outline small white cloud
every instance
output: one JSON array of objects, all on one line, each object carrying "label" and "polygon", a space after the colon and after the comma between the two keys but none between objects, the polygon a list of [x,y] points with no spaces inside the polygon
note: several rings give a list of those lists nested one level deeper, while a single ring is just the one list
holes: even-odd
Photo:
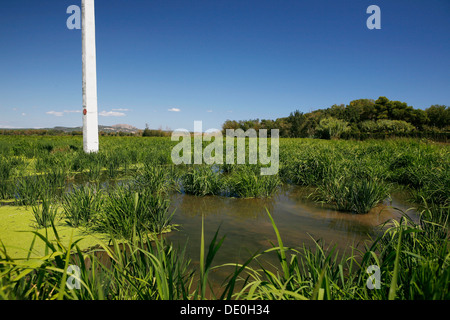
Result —
[{"label": "small white cloud", "polygon": [[110,117],[119,117],[126,116],[126,114],[122,112],[112,111],[103,111],[99,113],[99,116]]},{"label": "small white cloud", "polygon": [[81,110],[64,110],[64,113],[81,113]]},{"label": "small white cloud", "polygon": [[206,112],[210,113],[214,112],[212,110],[207,110]]},{"label": "small white cloud", "polygon": [[22,113],[22,116],[26,116],[26,113]]},{"label": "small white cloud", "polygon": [[178,112],[182,111],[178,108],[172,108],[167,110],[170,112]]},{"label": "small white cloud", "polygon": [[129,111],[129,109],[123,108],[116,108],[111,110],[116,111],[120,111],[124,112]]},{"label": "small white cloud", "polygon": [[[63,112],[53,111],[50,111],[46,112],[46,114],[53,115],[59,117],[63,116]],[[22,115],[25,115],[23,112]]]}]

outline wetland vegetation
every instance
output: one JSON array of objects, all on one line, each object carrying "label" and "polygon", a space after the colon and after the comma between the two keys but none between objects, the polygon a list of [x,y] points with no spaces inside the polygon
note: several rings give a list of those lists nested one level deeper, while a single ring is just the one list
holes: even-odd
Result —
[{"label": "wetland vegetation", "polygon": [[[401,139],[354,141],[280,138],[280,169],[276,176],[259,176],[260,165],[172,165],[171,150],[175,143],[166,137],[100,137],[101,149],[98,154],[85,154],[82,150],[82,136],[0,136],[0,299],[321,299],[450,299],[450,260],[448,230],[450,183],[450,147],[446,144],[416,139]],[[202,201],[212,201],[216,207],[226,200],[249,204],[248,213],[257,201],[280,201],[278,195],[285,185],[306,190],[303,199],[332,212],[336,212],[350,219],[356,219],[386,205],[395,193],[401,192],[414,212],[399,209],[397,218],[386,221],[360,245],[328,243],[322,239],[312,238],[307,242],[291,244],[290,232],[282,233],[280,226],[281,217],[269,205],[265,206],[260,220],[249,222],[257,228],[270,227],[266,237],[273,240],[271,246],[250,252],[244,260],[215,263],[231,236],[221,228],[208,231],[208,212],[202,212]],[[177,224],[177,195],[186,195],[194,204],[189,207],[198,217],[198,242],[188,241],[183,247],[171,241],[171,235],[179,233],[184,224]],[[381,278],[381,290],[369,290],[366,284],[370,275],[365,270],[374,265],[379,267]],[[81,289],[72,291],[66,285],[69,265],[78,265]],[[219,284],[211,282],[215,272],[224,274]],[[188,244],[198,252],[198,262],[189,253]],[[25,249],[19,254],[10,247],[19,244]],[[96,240],[83,244],[83,237]]]}]

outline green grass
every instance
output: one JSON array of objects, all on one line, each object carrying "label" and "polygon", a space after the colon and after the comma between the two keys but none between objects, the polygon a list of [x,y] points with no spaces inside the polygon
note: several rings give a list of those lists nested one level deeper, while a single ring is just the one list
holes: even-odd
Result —
[{"label": "green grass", "polygon": [[[169,153],[174,143],[168,138],[100,137],[101,151],[97,154],[83,154],[81,137],[20,137],[0,136],[0,200],[15,203],[17,207],[0,207],[0,235],[5,247],[0,245],[0,298],[7,299],[307,299],[385,300],[449,299],[450,268],[448,226],[450,198],[450,146],[412,139],[352,141],[297,139],[280,139],[280,173],[274,176],[260,176],[258,165],[224,165],[219,167],[203,166],[172,166]],[[365,213],[385,199],[394,188],[402,188],[408,192],[411,200],[421,213],[420,222],[415,222],[406,215],[399,221],[392,221],[385,232],[360,248],[349,248],[347,252],[341,252],[317,239],[311,248],[301,244],[293,249],[285,247],[274,217],[267,215],[276,235],[277,243],[263,251],[254,253],[242,264],[230,263],[218,266],[213,264],[224,240],[217,231],[208,247],[203,236],[200,245],[201,264],[198,269],[191,265],[183,250],[161,240],[155,241],[151,233],[159,233],[170,228],[171,214],[168,210],[167,195],[176,189],[195,195],[222,195],[245,198],[274,196],[282,182],[315,188],[316,199],[343,211]],[[68,290],[65,285],[69,264],[77,264],[81,269],[82,290]],[[209,276],[216,268],[232,270],[219,293],[211,289]],[[381,269],[381,290],[369,290],[366,286],[368,267],[375,265]],[[98,253],[81,251],[99,242],[97,235],[112,242],[112,247],[104,245],[102,250],[108,261],[106,265]],[[265,256],[276,254],[279,263],[269,267],[265,262]],[[37,219],[48,227],[35,230]],[[93,180],[98,187],[80,187]],[[53,218],[53,214],[60,205],[63,209]],[[23,243],[31,243],[28,250]],[[18,231],[37,230],[31,233]]]},{"label": "green grass", "polygon": [[[63,244],[54,226],[53,231],[56,237],[56,242],[37,232],[29,250],[31,253],[37,241],[45,243],[45,256],[17,260],[10,257],[5,247],[0,246],[0,296],[4,299],[27,299],[154,300],[164,299],[175,300],[201,299],[296,300],[383,300],[450,299],[450,282],[448,225],[438,224],[442,216],[450,213],[428,208],[423,213],[423,219],[416,224],[406,216],[399,221],[393,221],[389,228],[369,245],[342,256],[332,247],[327,248],[317,240],[314,247],[289,248],[284,246],[281,235],[272,216],[267,213],[278,241],[272,247],[253,255],[243,264],[230,263],[214,266],[214,258],[219,251],[225,238],[218,239],[219,229],[207,247],[205,243],[203,221],[200,248],[200,269],[193,268],[182,249],[177,249],[163,240],[150,241],[144,237],[139,237],[130,242],[119,244],[114,238],[111,246],[103,245],[103,251],[108,258],[107,262],[95,253],[82,253],[76,241],[69,241],[68,245]],[[219,294],[213,291],[209,297],[205,289],[210,286],[209,275],[214,269],[233,267]],[[66,287],[67,269],[72,263],[80,267],[81,290],[71,290]],[[372,264],[380,268],[381,285],[379,290],[369,290],[366,285],[368,277],[366,270]],[[261,263],[266,255],[274,253],[278,255],[278,265],[268,267]],[[426,225],[434,225],[430,230]]]},{"label": "green grass", "polygon": [[173,213],[169,213],[169,200],[160,194],[156,194],[146,191],[136,191],[128,185],[122,185],[109,192],[108,197],[104,205],[95,224],[95,228],[101,232],[110,234],[117,237],[125,239],[133,239],[136,234],[155,233],[160,233],[170,226]]},{"label": "green grass", "polygon": [[320,201],[330,204],[337,210],[351,212],[360,214],[367,213],[373,208],[389,196],[389,187],[385,182],[372,179],[360,179],[356,177],[351,177],[345,178],[341,177],[323,183],[318,186],[315,197]]},{"label": "green grass", "polygon": [[192,166],[181,176],[181,182],[183,189],[185,193],[194,195],[198,196],[215,195],[219,195],[225,191],[224,177],[211,166],[208,165]]},{"label": "green grass", "polygon": [[33,215],[39,228],[46,228],[51,226],[55,221],[56,217],[58,213],[58,206],[52,205],[51,200],[48,196],[43,196],[41,204],[37,204],[32,206]]},{"label": "green grass", "polygon": [[278,175],[266,175],[264,176],[260,175],[260,167],[255,165],[235,165],[238,167],[232,171],[227,182],[230,195],[242,198],[261,198],[273,196],[276,192],[281,184],[281,181]]},{"label": "green grass", "polygon": [[103,191],[95,186],[86,185],[82,185],[74,188],[72,191],[65,194],[62,199],[62,205],[63,211],[67,224],[74,227],[89,227],[90,223],[94,222],[96,215],[101,212],[105,201]]}]

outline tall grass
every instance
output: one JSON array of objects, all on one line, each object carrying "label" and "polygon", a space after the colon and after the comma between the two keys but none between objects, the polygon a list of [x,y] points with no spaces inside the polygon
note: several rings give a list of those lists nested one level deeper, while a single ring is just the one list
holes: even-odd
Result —
[{"label": "tall grass", "polygon": [[223,176],[216,170],[212,166],[206,165],[201,165],[189,168],[181,177],[181,181],[183,188],[186,193],[199,196],[214,195],[218,195],[224,192],[224,187],[225,185]]},{"label": "tall grass", "polygon": [[315,197],[320,201],[333,205],[337,210],[351,212],[360,214],[369,212],[373,208],[389,196],[389,188],[387,184],[382,181],[378,181],[373,179],[358,179],[355,177],[350,177],[348,178],[336,178],[330,181],[326,181],[318,186]]},{"label": "tall grass", "polygon": [[[98,154],[87,155],[82,152],[82,141],[76,137],[0,137],[0,199],[14,199],[16,205],[31,205],[44,226],[52,225],[52,213],[59,195],[76,171],[97,183],[104,172],[110,178],[117,178],[132,165],[139,168],[131,184],[106,191],[103,196],[91,189],[75,189],[64,198],[66,218],[73,226],[89,225],[112,235],[112,247],[104,246],[103,253],[110,260],[107,266],[97,254],[81,252],[74,242],[65,247],[60,240],[53,242],[38,232],[34,241],[44,241],[47,252],[42,258],[15,260],[9,257],[6,249],[0,245],[0,298],[10,299],[206,299],[211,272],[217,268],[233,268],[219,295],[211,294],[213,299],[408,299],[449,299],[450,268],[448,234],[450,177],[449,146],[408,139],[385,141],[321,141],[306,139],[280,139],[280,175],[263,177],[256,166],[225,164],[219,172],[208,166],[180,167],[181,177],[172,170],[170,152],[173,142],[164,138],[117,138],[101,137],[102,149]],[[296,248],[284,247],[281,232],[276,228],[275,219],[269,215],[277,241],[272,247],[251,256],[242,265],[232,262],[219,266],[212,265],[214,258],[220,250],[223,240],[216,234],[208,246],[203,235],[200,245],[201,264],[196,273],[181,251],[166,242],[151,242],[150,232],[162,232],[171,222],[167,195],[178,177],[189,194],[224,194],[239,197],[265,197],[275,194],[280,181],[317,188],[318,200],[332,204],[336,209],[361,213],[366,212],[389,195],[390,183],[402,185],[410,191],[412,199],[420,205],[420,222],[415,222],[406,215],[399,221],[393,221],[384,232],[361,248],[342,253],[318,240],[311,248],[301,244]],[[70,290],[66,287],[67,269],[71,263],[80,266],[82,290]],[[368,266],[380,267],[381,290],[369,290],[366,285]],[[276,265],[267,266],[264,258],[275,254],[278,258]],[[41,193],[44,189],[54,200],[50,201]],[[131,240],[120,245],[115,238]]]},{"label": "tall grass", "polygon": [[37,224],[38,228],[45,228],[49,227],[53,224],[58,213],[58,206],[51,204],[51,200],[49,196],[45,194],[42,198],[41,203],[33,205],[32,208],[33,215]]},{"label": "tall grass", "polygon": [[169,226],[173,215],[169,213],[169,200],[158,194],[154,194],[145,190],[141,191],[136,191],[128,185],[122,185],[111,191],[97,222],[97,228],[101,231],[125,239],[131,239],[138,233],[160,233]]},{"label": "tall grass", "polygon": [[48,184],[46,180],[41,176],[35,175],[33,176],[24,176],[16,179],[14,189],[14,199],[16,205],[22,205],[27,206],[32,205],[37,203],[41,196],[42,190],[48,190],[50,186]]},{"label": "tall grass", "polygon": [[66,218],[67,224],[73,227],[85,226],[89,226],[89,225],[103,209],[105,199],[103,195],[103,191],[95,186],[83,185],[82,186],[76,187],[70,192],[67,193],[63,196],[62,201],[63,213]]},{"label": "tall grass", "polygon": [[260,166],[244,165],[237,165],[239,168],[234,169],[227,180],[228,188],[230,195],[242,198],[252,198],[269,197],[274,195],[281,183],[281,181],[278,175],[265,175],[267,176],[260,175]]},{"label": "tall grass", "polygon": [[[407,300],[426,299],[450,299],[450,263],[448,225],[438,223],[439,221],[447,223],[448,207],[444,211],[429,207],[422,214],[422,219],[416,223],[406,215],[400,221],[394,220],[382,234],[361,249],[353,249],[350,254],[339,254],[333,246],[326,248],[323,243],[316,241],[313,247],[288,248],[283,245],[282,236],[269,212],[268,216],[274,230],[277,241],[272,247],[252,256],[242,264],[230,263],[215,266],[213,262],[225,238],[218,239],[218,229],[206,251],[203,222],[200,246],[200,266],[198,271],[192,268],[184,253],[163,240],[152,241],[144,236],[122,244],[113,239],[113,246],[103,245],[103,254],[109,257],[107,261],[97,253],[83,254],[74,241],[65,247],[60,240],[56,228],[52,225],[57,241],[52,243],[43,235],[37,232],[30,248],[32,252],[35,241],[44,241],[47,253],[42,258],[11,259],[4,246],[0,246],[0,296],[5,299],[153,299],[224,299],[277,300],[283,299],[294,300],[304,299],[323,300],[403,299]],[[215,268],[233,268],[224,284],[222,294],[208,296],[206,290],[209,284],[209,275]],[[80,267],[80,290],[70,290],[66,285],[68,265],[75,264]],[[367,268],[374,265],[380,269],[380,289],[369,290],[367,286],[368,277]],[[265,256],[275,254],[278,258],[278,265],[267,266],[264,262]]]},{"label": "tall grass", "polygon": [[155,166],[151,164],[146,163],[143,168],[142,168],[137,171],[134,183],[136,190],[145,190],[151,193],[167,194],[170,191],[175,187],[177,176],[174,171],[173,167],[169,167]]}]

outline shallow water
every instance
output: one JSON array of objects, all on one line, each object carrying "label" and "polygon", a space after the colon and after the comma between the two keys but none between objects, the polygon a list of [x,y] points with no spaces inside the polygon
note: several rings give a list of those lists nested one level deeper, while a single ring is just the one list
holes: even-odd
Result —
[{"label": "shallow water", "polygon": [[[176,210],[172,222],[180,225],[180,230],[164,236],[180,247],[186,246],[186,256],[191,259],[194,265],[198,264],[201,238],[202,215],[204,215],[205,243],[206,248],[220,226],[219,239],[225,235],[225,240],[212,265],[218,265],[226,263],[243,263],[254,253],[271,248],[271,243],[277,244],[276,236],[267,214],[266,209],[270,212],[278,228],[285,247],[300,248],[304,245],[314,247],[314,239],[324,241],[326,247],[335,245],[340,253],[350,252],[352,246],[357,246],[374,236],[380,231],[379,226],[387,221],[400,218],[402,213],[394,207],[405,211],[412,206],[402,199],[401,195],[395,196],[390,200],[386,201],[366,214],[354,214],[341,212],[314,202],[306,197],[311,193],[311,189],[294,186],[285,186],[277,195],[270,199],[242,199],[212,196],[200,197],[183,194],[173,194],[172,199],[172,210]],[[219,271],[210,278],[214,281],[220,281],[228,273]],[[266,257],[268,261],[279,265],[274,255]],[[416,218],[414,212],[411,212],[413,218]]]}]

